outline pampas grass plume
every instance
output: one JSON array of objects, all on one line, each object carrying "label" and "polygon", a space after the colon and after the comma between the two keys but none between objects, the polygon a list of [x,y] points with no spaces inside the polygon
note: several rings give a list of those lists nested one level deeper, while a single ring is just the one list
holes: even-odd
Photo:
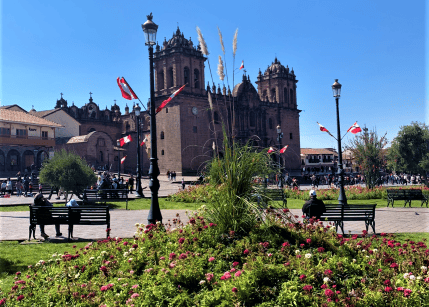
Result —
[{"label": "pampas grass plume", "polygon": [[225,54],[225,48],[224,46],[222,34],[219,27],[217,27],[218,29],[218,31],[220,42],[222,49],[223,54]]},{"label": "pampas grass plume", "polygon": [[221,56],[219,56],[219,59],[218,68],[217,72],[219,76],[221,81],[224,81],[225,76],[224,73],[224,67],[223,62]]},{"label": "pampas grass plume", "polygon": [[234,35],[233,42],[233,56],[235,57],[237,49],[237,40],[238,32],[238,28],[237,28]]},{"label": "pampas grass plume", "polygon": [[202,53],[207,56],[209,55],[209,54],[206,42],[205,41],[201,32],[200,28],[197,25],[196,29],[198,34],[198,40],[200,44]]}]

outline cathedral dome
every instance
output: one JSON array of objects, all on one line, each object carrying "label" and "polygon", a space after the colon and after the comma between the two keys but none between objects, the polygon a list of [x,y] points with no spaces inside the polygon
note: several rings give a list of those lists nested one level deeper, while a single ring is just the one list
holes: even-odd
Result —
[{"label": "cathedral dome", "polygon": [[164,46],[165,49],[176,47],[183,47],[192,48],[193,43],[189,40],[184,37],[183,33],[181,33],[179,28],[178,26],[175,34],[173,34],[173,36]]},{"label": "cathedral dome", "polygon": [[285,68],[276,57],[274,62],[266,69],[265,74],[276,73],[280,73],[284,72],[288,73],[289,72],[289,68]]}]

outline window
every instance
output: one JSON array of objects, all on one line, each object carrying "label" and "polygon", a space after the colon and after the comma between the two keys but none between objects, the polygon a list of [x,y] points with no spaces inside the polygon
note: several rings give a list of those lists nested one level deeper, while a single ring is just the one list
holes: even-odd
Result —
[{"label": "window", "polygon": [[164,132],[162,130],[161,133],[160,138],[163,139],[165,138]]},{"label": "window", "polygon": [[193,126],[193,133],[197,133],[197,126]]},{"label": "window", "polygon": [[125,128],[127,129],[125,129],[127,133],[130,131],[130,125],[127,121],[126,124]]},{"label": "window", "polygon": [[284,102],[287,103],[288,103],[288,89],[286,88],[284,88]]},{"label": "window", "polygon": [[265,101],[267,100],[267,89],[263,90],[262,100]]},{"label": "window", "polygon": [[269,123],[269,129],[273,129],[273,122],[272,118],[269,118],[268,125]]},{"label": "window", "polygon": [[169,68],[168,73],[168,88],[175,86],[174,85],[174,73],[173,68]]},{"label": "window", "polygon": [[48,131],[42,131],[42,139],[48,139]]},{"label": "window", "polygon": [[190,86],[189,77],[189,69],[190,68],[186,67],[184,69],[184,82],[188,88]]},{"label": "window", "polygon": [[16,137],[23,138],[25,138],[27,134],[26,132],[28,132],[24,129],[16,129]]},{"label": "window", "polygon": [[293,107],[294,103],[293,91],[291,88],[290,90],[290,103]]},{"label": "window", "polygon": [[194,87],[196,88],[200,88],[199,81],[199,73],[198,69],[194,69]]},{"label": "window", "polygon": [[5,136],[10,136],[10,128],[0,128],[0,135],[4,137]]},{"label": "window", "polygon": [[161,150],[161,155],[164,155],[164,150]]},{"label": "window", "polygon": [[98,141],[98,146],[105,146],[105,140],[101,138],[99,138]]},{"label": "window", "polygon": [[164,89],[164,73],[162,70],[158,73],[157,84],[157,90],[161,90]]},{"label": "window", "polygon": [[166,113],[168,113],[168,108],[164,108],[166,109]]},{"label": "window", "polygon": [[293,139],[293,135],[294,134],[290,133],[290,139]]},{"label": "window", "polygon": [[276,96],[276,90],[274,87],[271,91],[271,96],[272,102],[276,102],[277,101]]},{"label": "window", "polygon": [[100,151],[100,161],[103,162],[103,153],[104,152]]}]

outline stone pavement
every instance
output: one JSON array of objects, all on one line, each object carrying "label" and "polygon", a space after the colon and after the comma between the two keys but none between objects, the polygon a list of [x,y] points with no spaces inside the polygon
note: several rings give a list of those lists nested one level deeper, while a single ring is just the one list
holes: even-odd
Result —
[{"label": "stone pavement", "polygon": [[[375,220],[376,233],[386,232],[386,233],[409,232],[429,232],[429,208],[397,208],[384,208],[376,209]],[[110,211],[111,217],[111,237],[132,237],[136,230],[135,223],[142,223],[147,224],[147,220],[148,210],[122,210],[114,209]],[[0,240],[23,240],[28,239],[29,223],[29,212],[0,212]],[[74,227],[74,234],[76,238],[89,240],[100,239],[105,237],[106,226],[92,226],[78,225]],[[181,219],[185,224],[188,220],[185,210],[162,210],[163,224],[173,220],[178,213]],[[344,222],[345,233],[361,233],[365,228],[364,221],[360,222]],[[51,236],[51,239],[55,239],[55,232],[53,224],[45,226],[47,234]],[[300,220],[302,213],[300,209],[290,209],[294,215],[298,215]],[[62,224],[62,233],[67,237],[67,226]],[[37,227],[36,234],[36,238],[40,239],[40,231]],[[55,241],[66,241],[65,236]],[[371,227],[368,233],[372,233]]]}]

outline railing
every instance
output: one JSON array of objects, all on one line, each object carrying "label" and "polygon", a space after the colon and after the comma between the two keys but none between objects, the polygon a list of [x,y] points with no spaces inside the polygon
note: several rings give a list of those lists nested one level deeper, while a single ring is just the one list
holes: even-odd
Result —
[{"label": "railing", "polygon": [[4,137],[5,138],[9,138],[26,139],[31,139],[38,140],[36,139],[49,140],[53,140],[56,138],[48,137],[33,136],[23,135],[10,135],[0,134],[0,138]]},{"label": "railing", "polygon": [[309,158],[308,163],[320,163],[320,159],[310,159]]}]

